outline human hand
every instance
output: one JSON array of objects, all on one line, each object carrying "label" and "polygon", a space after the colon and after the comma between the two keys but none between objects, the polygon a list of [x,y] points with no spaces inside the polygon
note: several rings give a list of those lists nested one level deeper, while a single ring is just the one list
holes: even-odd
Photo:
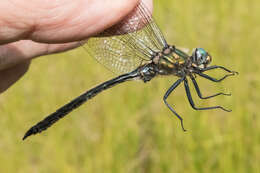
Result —
[{"label": "human hand", "polygon": [[[30,1],[22,0],[6,0],[0,2],[0,86],[0,93],[5,91],[21,77],[25,74],[28,69],[32,59],[40,56],[65,51],[79,46],[79,40],[84,40],[119,22],[122,18],[132,11],[134,7],[138,4],[139,0],[116,0],[112,1],[106,0],[79,0],[75,1],[67,0],[47,0],[43,1],[39,0]],[[152,7],[152,0],[141,0],[151,9]]]}]

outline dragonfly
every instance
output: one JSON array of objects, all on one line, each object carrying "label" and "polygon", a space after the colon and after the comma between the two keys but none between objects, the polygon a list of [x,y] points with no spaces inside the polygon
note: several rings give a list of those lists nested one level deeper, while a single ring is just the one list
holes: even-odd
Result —
[{"label": "dragonfly", "polygon": [[[134,80],[142,80],[145,84],[157,76],[168,76],[170,75],[178,77],[178,80],[174,82],[166,92],[163,98],[164,103],[169,109],[180,121],[182,129],[186,131],[183,124],[183,119],[166,100],[174,90],[183,82],[189,103],[193,109],[198,110],[220,109],[227,112],[231,111],[220,106],[202,107],[197,107],[192,98],[189,86],[188,79],[190,79],[194,86],[197,94],[200,99],[209,99],[221,95],[231,96],[223,92],[208,96],[203,96],[196,81],[196,75],[214,82],[220,82],[226,78],[238,74],[237,72],[228,69],[222,66],[214,65],[210,66],[212,59],[211,55],[203,48],[198,48],[194,49],[191,55],[173,45],[169,45],[150,12],[141,1],[135,8],[133,12],[127,16],[119,23],[104,31],[96,37],[94,37],[82,42],[82,46],[99,62],[111,71],[120,75],[97,86],[85,92],[73,100],[58,109],[29,129],[24,135],[23,140],[32,135],[38,134],[50,127],[59,120],[77,108],[103,91],[124,82]],[[205,72],[216,69],[222,70],[227,73],[222,78],[218,79],[208,75]]]}]

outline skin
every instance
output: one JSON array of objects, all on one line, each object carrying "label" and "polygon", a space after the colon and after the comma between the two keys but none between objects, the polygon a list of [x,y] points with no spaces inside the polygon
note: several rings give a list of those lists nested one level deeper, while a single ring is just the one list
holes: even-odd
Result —
[{"label": "skin", "polygon": [[[0,2],[0,93],[4,92],[26,73],[31,63],[31,60],[39,56],[62,52],[79,46],[79,40],[84,40],[99,33],[108,28],[116,24],[132,11],[139,1],[140,0],[77,0],[73,1],[69,0],[13,0],[5,0]],[[142,0],[151,11],[152,8],[152,0]]]}]

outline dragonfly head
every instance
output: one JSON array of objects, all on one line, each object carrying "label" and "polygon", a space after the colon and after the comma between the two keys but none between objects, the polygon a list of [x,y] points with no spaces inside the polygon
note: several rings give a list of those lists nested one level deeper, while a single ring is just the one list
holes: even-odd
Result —
[{"label": "dragonfly head", "polygon": [[208,67],[207,66],[211,61],[212,59],[210,55],[202,48],[196,48],[193,52],[191,57],[192,65],[192,66],[202,68]]}]

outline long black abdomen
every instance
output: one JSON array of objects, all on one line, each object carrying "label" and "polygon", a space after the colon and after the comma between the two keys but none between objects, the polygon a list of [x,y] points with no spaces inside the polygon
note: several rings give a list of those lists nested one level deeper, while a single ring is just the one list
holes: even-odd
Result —
[{"label": "long black abdomen", "polygon": [[83,104],[83,103],[92,98],[104,90],[105,90],[120,83],[124,82],[128,80],[133,79],[139,76],[138,69],[134,71],[126,74],[121,75],[115,78],[105,82],[89,90],[84,93],[67,104],[60,108],[56,111],[48,116],[44,119],[29,129],[24,136],[23,139],[24,140],[30,135],[39,133],[45,130],[56,122],[75,109]]}]

